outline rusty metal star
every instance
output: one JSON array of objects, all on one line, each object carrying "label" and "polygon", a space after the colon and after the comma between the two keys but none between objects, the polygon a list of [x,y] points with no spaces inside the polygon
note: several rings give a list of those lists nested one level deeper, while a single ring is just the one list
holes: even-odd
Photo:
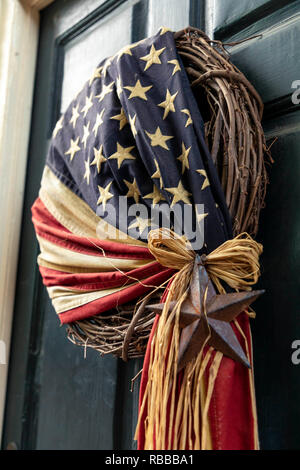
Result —
[{"label": "rusty metal star", "polygon": [[[226,356],[243,364],[249,368],[251,367],[247,358],[230,324],[234,319],[262,294],[264,290],[251,291],[223,294],[218,295],[204,265],[204,258],[197,255],[195,260],[192,278],[187,298],[182,305],[180,313],[179,324],[182,329],[180,338],[178,364],[178,370],[180,370],[199,353],[205,343],[217,350],[222,352]],[[164,303],[147,305],[147,308],[159,314],[161,314],[164,307]],[[176,300],[169,303],[171,311],[176,304]]]}]

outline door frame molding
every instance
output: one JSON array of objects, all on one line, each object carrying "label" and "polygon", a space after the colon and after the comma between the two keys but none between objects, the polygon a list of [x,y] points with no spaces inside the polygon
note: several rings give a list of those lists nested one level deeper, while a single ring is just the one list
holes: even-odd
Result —
[{"label": "door frame molding", "polygon": [[0,104],[2,111],[0,118],[0,211],[1,215],[0,240],[0,340],[5,352],[5,364],[0,364],[0,442],[2,434],[10,344],[13,316],[18,259],[18,250],[20,237],[24,191],[32,106],[39,33],[39,21],[40,11],[55,0],[2,0],[0,7]]}]

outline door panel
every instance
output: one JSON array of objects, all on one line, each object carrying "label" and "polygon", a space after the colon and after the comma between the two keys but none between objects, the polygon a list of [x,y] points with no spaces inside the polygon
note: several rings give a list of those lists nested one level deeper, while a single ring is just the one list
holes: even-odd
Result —
[{"label": "door panel", "polygon": [[87,349],[85,358],[83,348],[76,347],[66,340],[65,328],[60,328],[54,311],[50,303],[46,301],[46,307],[41,346],[39,366],[36,371],[36,382],[39,386],[38,391],[38,417],[36,433],[36,449],[109,449],[113,447],[114,435],[114,408],[117,390],[117,361],[114,357],[99,358],[99,354]]},{"label": "door panel", "polygon": [[84,8],[80,7],[79,2],[75,1],[64,0],[58,8],[56,6],[52,5],[41,14],[45,17],[50,11],[50,16],[53,11],[51,26],[56,38],[62,34],[70,28],[78,24],[90,15],[95,16],[99,13],[98,9],[101,9],[102,5],[106,3],[106,0],[84,0]]},{"label": "door panel", "polygon": [[64,41],[64,65],[61,106],[61,112],[64,112],[71,101],[75,97],[91,74],[101,60],[114,54],[123,47],[131,42],[133,4],[130,2],[122,5],[115,11],[108,15],[84,32],[73,39],[69,42]]},{"label": "door panel", "polygon": [[226,2],[219,0],[206,0],[206,7],[209,34],[213,33],[215,37],[222,40],[242,34],[243,38],[250,36],[262,28],[266,28],[268,24],[272,27],[278,18],[288,18],[292,16],[294,8],[297,12],[297,0],[241,0],[237,2],[234,0],[226,0]]},{"label": "door panel", "polygon": [[266,208],[263,212],[259,237],[264,244],[264,252],[262,260],[263,274],[260,283],[267,291],[256,308],[257,317],[253,323],[253,330],[255,361],[255,370],[258,412],[262,449],[299,449],[300,437],[299,423],[300,417],[299,395],[300,391],[299,366],[293,364],[291,358],[293,341],[300,338],[299,306],[300,302],[299,277],[299,267],[300,225],[299,212],[300,190],[299,180],[300,170],[299,150],[300,146],[300,112],[294,112],[265,123],[265,131],[270,143],[275,137],[279,140],[273,146],[273,157],[275,161],[271,174],[271,178],[266,201]]},{"label": "door panel", "polygon": [[255,39],[235,47],[231,51],[233,61],[245,74],[261,95],[265,103],[282,97],[291,93],[291,84],[298,76],[299,71],[300,55],[299,45],[300,37],[300,9],[298,15],[279,24],[275,24],[266,31],[262,31],[262,38]]},{"label": "door panel", "polygon": [[227,25],[240,20],[251,12],[256,11],[258,8],[265,7],[272,2],[268,0],[241,0],[237,3],[236,0],[228,0],[225,2],[221,0],[213,0],[213,2],[208,1],[208,5],[213,13],[213,27],[216,31],[220,27],[226,27]]},{"label": "door panel", "polygon": [[150,36],[156,32],[161,26],[165,26],[175,31],[180,30],[187,26],[189,23],[189,0],[149,0],[149,13],[148,20],[147,35]]},{"label": "door panel", "polygon": [[209,19],[208,29],[216,37],[227,41],[243,39],[255,34],[262,34],[260,37],[228,49],[234,62],[247,76],[259,92],[265,104],[265,109],[263,125],[269,144],[277,139],[272,148],[274,163],[271,169],[265,208],[262,212],[260,228],[258,238],[264,245],[264,252],[262,258],[262,274],[259,287],[266,289],[266,293],[255,305],[257,316],[252,325],[254,348],[254,364],[260,440],[262,449],[277,449],[300,448],[300,434],[299,430],[300,408],[296,398],[300,393],[299,369],[291,362],[292,342],[300,337],[299,314],[299,216],[298,206],[300,198],[298,181],[299,177],[300,115],[299,106],[291,103],[292,81],[299,79],[299,67],[300,57],[298,48],[300,28],[300,3],[295,1],[252,1],[244,0],[239,2],[215,0]]}]

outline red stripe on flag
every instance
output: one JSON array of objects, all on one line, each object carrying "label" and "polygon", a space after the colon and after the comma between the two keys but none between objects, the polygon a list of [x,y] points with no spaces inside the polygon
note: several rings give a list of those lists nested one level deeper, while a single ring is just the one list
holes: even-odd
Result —
[{"label": "red stripe on flag", "polygon": [[[212,441],[212,446],[214,450],[255,450],[254,431],[255,427],[249,379],[249,372],[247,368],[241,364],[225,356],[223,356],[217,376],[211,400],[209,411],[210,429]],[[147,384],[152,340],[159,318],[157,314],[149,339],[143,365],[143,370],[140,387],[139,406],[140,411]],[[249,318],[247,314],[241,313],[238,318],[238,322],[246,337],[250,355],[252,357],[251,344],[251,335],[250,331]],[[138,449],[143,451],[145,443],[145,431],[144,424],[146,417],[146,406],[141,417],[141,424],[138,433]],[[233,328],[241,345],[244,345],[244,338],[232,322]],[[207,380],[209,375],[209,366],[211,365],[214,355],[213,355],[208,365],[206,374]],[[155,434],[153,437],[153,447],[155,450]]]},{"label": "red stripe on flag", "polygon": [[[100,240],[96,238],[81,237],[73,234],[55,219],[38,197],[32,208],[32,217],[36,232],[39,236],[67,249],[94,256],[104,256],[99,247],[103,249],[107,257],[119,258],[131,260],[140,259],[149,260],[149,264],[124,272],[115,270],[113,266],[111,272],[87,273],[67,273],[40,266],[40,271],[42,275],[44,284],[48,287],[55,286],[61,286],[73,288],[81,291],[90,290],[99,291],[111,288],[124,287],[121,291],[108,295],[96,300],[89,302],[84,305],[59,314],[62,323],[68,323],[90,317],[111,309],[128,302],[144,294],[173,276],[174,270],[163,267],[157,262],[146,247],[131,245],[105,240]],[[125,285],[135,283],[136,284],[126,287]]]},{"label": "red stripe on flag", "polygon": [[[254,421],[251,398],[251,392],[249,380],[249,371],[245,366],[224,356],[220,365],[215,384],[209,411],[209,415],[211,424],[211,433],[213,445],[213,449],[228,450],[251,450],[255,449],[254,434]],[[238,318],[238,322],[246,337],[250,355],[252,355],[249,319],[247,314],[241,313]],[[243,337],[233,323],[231,324],[241,345],[244,345],[245,341]]]},{"label": "red stripe on flag", "polygon": [[122,286],[126,282],[132,283],[136,279],[141,280],[167,270],[167,268],[163,268],[158,262],[154,262],[148,265],[128,271],[124,274],[118,271],[95,273],[67,273],[40,266],[40,270],[44,283],[47,287],[56,286],[58,285],[81,290],[99,290]]},{"label": "red stripe on flag", "polygon": [[73,234],[56,220],[44,205],[39,197],[32,207],[32,220],[37,234],[55,244],[63,247],[72,251],[94,256],[103,257],[103,253],[100,248],[105,251],[105,256],[124,259],[154,259],[147,247],[125,244],[108,240],[101,240],[97,238],[77,236]]},{"label": "red stripe on flag", "polygon": [[[153,289],[153,286],[158,286],[163,282],[170,278],[174,271],[170,269],[166,269],[155,275],[143,280],[143,284],[139,283],[124,289],[124,290],[118,292],[101,298],[88,303],[84,305],[59,314],[60,319],[62,324],[69,323],[94,316],[128,302],[148,292]],[[147,284],[151,287],[146,287]]]}]

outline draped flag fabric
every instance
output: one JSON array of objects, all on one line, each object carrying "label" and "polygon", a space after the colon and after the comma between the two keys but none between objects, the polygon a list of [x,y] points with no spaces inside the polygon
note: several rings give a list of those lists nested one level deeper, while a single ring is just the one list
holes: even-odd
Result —
[{"label": "draped flag fabric", "polygon": [[[204,243],[197,252],[209,253],[232,236],[231,222],[219,180],[204,140],[204,124],[197,104],[175,45],[173,33],[162,27],[156,35],[123,48],[114,56],[101,61],[88,81],[57,122],[47,157],[39,195],[32,208],[33,221],[40,246],[38,261],[41,274],[61,323],[69,323],[94,316],[137,298],[170,279],[174,271],[160,265],[147,249],[147,234],[153,224],[162,225],[170,221],[170,208],[187,206],[191,209],[189,223],[204,226]],[[252,374],[243,366],[227,358],[222,358],[213,392],[210,413],[211,448],[251,449],[257,447],[255,403]],[[241,313],[235,332],[251,358],[251,342],[248,317]],[[148,350],[145,361],[141,389],[141,397],[147,378]],[[143,448],[143,431],[141,426],[139,437],[139,448]],[[175,215],[170,228],[174,228]],[[201,204],[204,211],[197,211]]]}]

